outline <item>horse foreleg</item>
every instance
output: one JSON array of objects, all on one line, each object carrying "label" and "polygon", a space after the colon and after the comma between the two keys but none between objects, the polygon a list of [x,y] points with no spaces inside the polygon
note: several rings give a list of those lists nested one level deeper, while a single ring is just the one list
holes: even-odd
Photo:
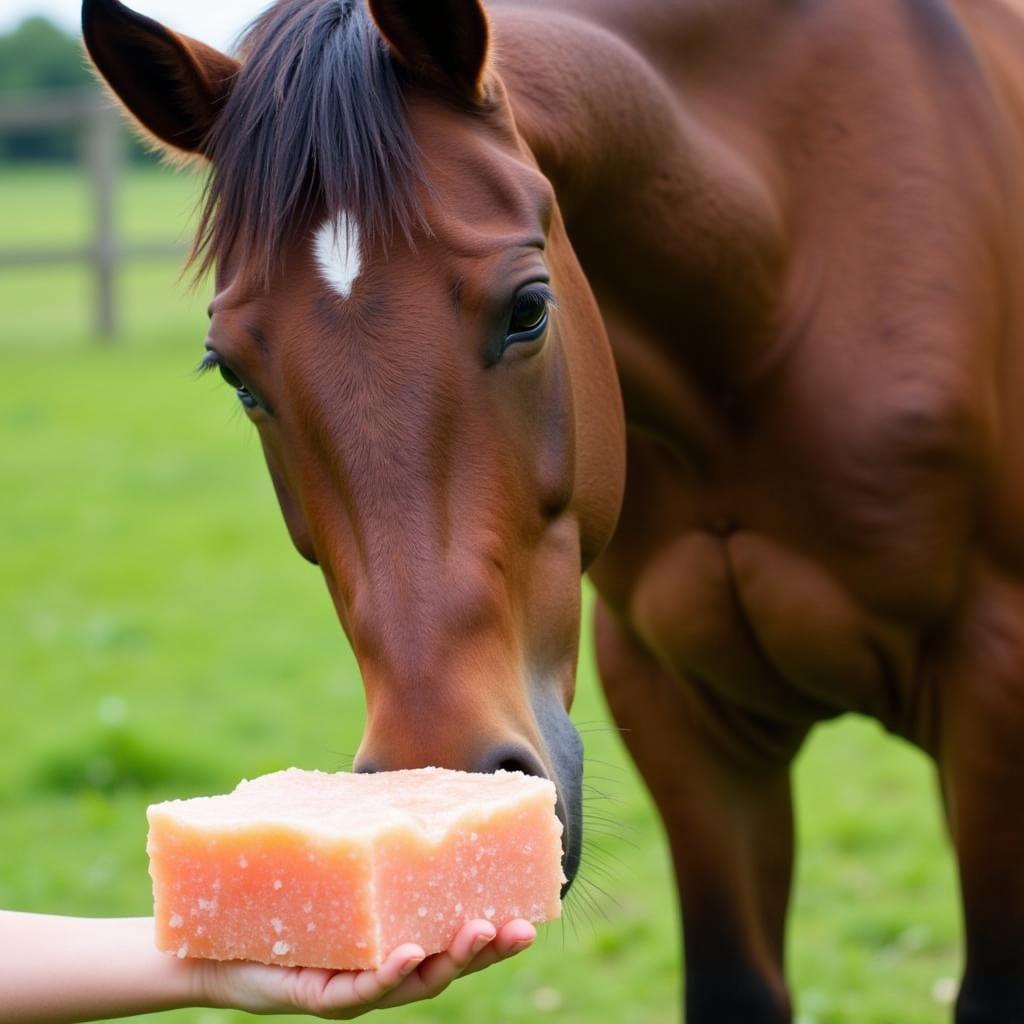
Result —
[{"label": "horse foreleg", "polygon": [[792,1019],[784,975],[784,934],[792,871],[793,823],[788,757],[759,760],[733,754],[715,736],[698,692],[661,666],[619,621],[599,605],[595,621],[600,674],[610,707],[661,814],[670,842],[683,916],[686,1020],[691,1024],[784,1024]]},{"label": "horse foreleg", "polygon": [[966,942],[966,968],[956,1011],[956,1024],[1001,1024],[1024,1021],[1024,587],[1005,587],[988,591],[988,597],[971,609],[955,633],[954,647],[939,694],[939,763],[949,822],[959,866]]}]

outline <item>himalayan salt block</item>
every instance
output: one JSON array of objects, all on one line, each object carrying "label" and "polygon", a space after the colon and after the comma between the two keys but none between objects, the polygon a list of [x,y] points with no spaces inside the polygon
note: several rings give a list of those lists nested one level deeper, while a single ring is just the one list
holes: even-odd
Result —
[{"label": "himalayan salt block", "polygon": [[499,927],[515,917],[540,922],[560,916],[562,826],[554,813],[555,789],[550,781],[518,773],[474,774],[429,768],[367,775],[333,774],[292,769],[241,782],[232,794],[157,804],[148,808],[150,872],[153,880],[157,947],[178,956],[350,969],[378,967],[393,949],[405,942],[417,942],[429,954],[445,949],[464,922],[486,918]]}]

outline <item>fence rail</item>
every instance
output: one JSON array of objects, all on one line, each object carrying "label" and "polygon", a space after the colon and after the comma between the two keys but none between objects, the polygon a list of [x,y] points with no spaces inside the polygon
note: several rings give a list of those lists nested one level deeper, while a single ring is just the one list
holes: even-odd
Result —
[{"label": "fence rail", "polygon": [[61,124],[75,124],[81,129],[84,143],[84,154],[92,198],[92,237],[86,244],[70,246],[0,248],[0,268],[83,263],[92,267],[94,279],[95,329],[100,340],[112,340],[117,334],[116,278],[119,265],[127,261],[158,259],[181,256],[184,250],[179,242],[122,242],[117,236],[115,202],[121,167],[121,126],[119,113],[98,89],[64,94],[29,96],[0,104],[0,132]]},{"label": "fence rail", "polygon": [[[81,246],[11,249],[0,250],[0,268],[22,266],[54,265],[95,261],[96,249],[92,244]],[[129,262],[137,260],[162,259],[181,256],[186,249],[179,243],[126,242],[117,244],[115,251],[116,262]]]}]

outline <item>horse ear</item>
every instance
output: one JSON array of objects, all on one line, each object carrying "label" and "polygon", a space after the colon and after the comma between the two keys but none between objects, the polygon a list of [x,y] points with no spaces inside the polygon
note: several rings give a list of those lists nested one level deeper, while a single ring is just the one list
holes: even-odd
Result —
[{"label": "horse ear", "polygon": [[398,57],[414,75],[429,82],[454,88],[461,96],[475,101],[481,98],[489,45],[488,21],[479,0],[436,0],[428,4],[419,0],[369,0],[370,11],[380,31]]},{"label": "horse ear", "polygon": [[182,153],[204,154],[205,141],[229,92],[240,65],[237,61],[202,43],[174,32],[154,20],[134,12],[116,0],[83,0],[82,13],[83,38],[89,55],[102,77],[141,126],[161,143]]}]

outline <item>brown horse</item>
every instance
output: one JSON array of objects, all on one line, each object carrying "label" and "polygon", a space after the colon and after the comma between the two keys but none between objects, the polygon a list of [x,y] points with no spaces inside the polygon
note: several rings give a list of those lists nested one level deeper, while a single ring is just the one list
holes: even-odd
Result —
[{"label": "brown horse", "polygon": [[578,647],[581,571],[597,584],[599,662],[609,702],[659,806],[671,841],[684,916],[690,1024],[788,1022],[782,953],[793,849],[790,765],[813,723],[850,711],[871,715],[936,758],[962,879],[968,965],[956,1012],[959,1024],[1024,1022],[1024,327],[1018,283],[1024,240],[1024,26],[1016,0],[588,0],[495,6],[488,21],[477,0],[279,0],[248,32],[236,61],[107,0],[85,0],[84,35],[95,64],[131,113],[164,147],[209,159],[212,169],[197,259],[217,269],[205,365],[219,369],[258,430],[285,519],[298,551],[321,567],[364,676],[369,719],[357,764],[364,771],[433,764],[482,771],[505,767],[551,776],[559,790],[570,878],[579,860],[581,745],[568,719]]}]

